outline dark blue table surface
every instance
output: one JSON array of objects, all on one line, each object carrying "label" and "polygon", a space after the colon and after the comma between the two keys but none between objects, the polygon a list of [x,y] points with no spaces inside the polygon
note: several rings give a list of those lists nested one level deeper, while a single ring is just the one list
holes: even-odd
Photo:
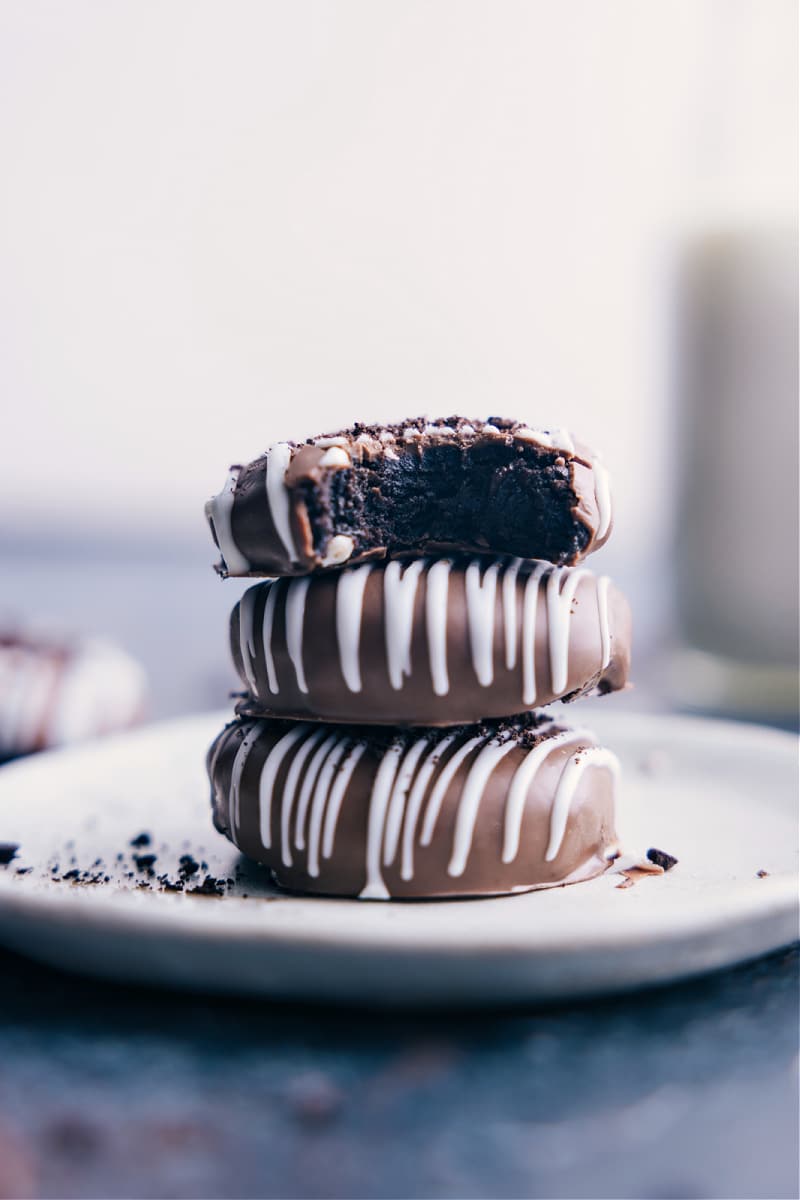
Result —
[{"label": "dark blue table surface", "polygon": [[[772,1198],[798,1196],[798,953],[794,950],[689,984],[568,1007],[444,1015],[342,1011],[138,989],[67,976],[0,950],[0,1197],[379,1197]],[[219,586],[192,562],[98,561],[67,554],[56,566],[24,553],[3,561],[5,613],[59,617],[72,626],[115,634],[150,667],[156,716],[220,705],[232,680],[225,656],[225,618],[240,588]]]}]

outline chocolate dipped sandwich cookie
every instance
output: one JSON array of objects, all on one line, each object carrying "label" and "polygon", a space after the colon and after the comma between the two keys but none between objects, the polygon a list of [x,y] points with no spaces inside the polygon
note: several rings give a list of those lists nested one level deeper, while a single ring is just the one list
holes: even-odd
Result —
[{"label": "chocolate dipped sandwich cookie", "polygon": [[222,731],[208,753],[214,825],[246,855],[270,867],[278,885],[297,891],[369,899],[415,899],[506,894],[576,882],[604,873],[618,856],[615,817],[616,758],[585,731],[528,714],[514,720],[454,728],[398,731],[268,719],[235,721]]},{"label": "chocolate dipped sandwich cookie", "polygon": [[631,622],[627,601],[606,576],[598,577],[584,567],[557,567],[545,562],[483,557],[444,557],[369,563],[311,577],[273,580],[249,588],[232,612],[230,630],[232,659],[248,693],[239,712],[357,723],[449,725],[505,716],[593,691],[604,693],[625,687],[630,664]]},{"label": "chocolate dipped sandwich cookie", "polygon": [[342,432],[298,443],[278,442],[249,464],[233,467],[222,492],[207,503],[206,515],[221,556],[217,569],[224,576],[290,576],[404,554],[456,552],[505,554],[570,566],[604,544],[612,528],[611,499],[607,472],[596,456],[564,430],[535,430],[517,421],[496,417],[483,421],[454,417],[434,420],[419,418],[388,426],[357,424]]},{"label": "chocolate dipped sandwich cookie", "polygon": [[55,747],[65,746],[93,737],[128,728],[140,721],[144,713],[147,689],[144,670],[132,657],[112,642],[98,638],[51,636],[32,631],[9,630],[0,634],[0,761]]}]

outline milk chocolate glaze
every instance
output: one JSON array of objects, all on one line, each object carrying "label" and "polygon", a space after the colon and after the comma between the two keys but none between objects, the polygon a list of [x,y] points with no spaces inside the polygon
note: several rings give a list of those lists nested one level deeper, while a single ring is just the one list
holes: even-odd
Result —
[{"label": "milk chocolate glaze", "polygon": [[509,715],[595,690],[603,694],[626,686],[630,666],[631,621],[628,603],[607,577],[598,577],[584,567],[558,568],[546,562],[477,557],[431,558],[362,564],[324,575],[263,583],[250,588],[233,610],[230,627],[232,657],[247,692],[239,711],[337,721],[394,724],[447,725]]},{"label": "milk chocolate glaze", "polygon": [[366,899],[415,899],[503,894],[581,881],[606,871],[618,854],[615,821],[616,758],[586,731],[525,714],[517,719],[448,729],[395,730],[267,719],[234,721],[217,737],[208,754],[214,823],[243,853],[270,868],[278,884],[291,890]]}]

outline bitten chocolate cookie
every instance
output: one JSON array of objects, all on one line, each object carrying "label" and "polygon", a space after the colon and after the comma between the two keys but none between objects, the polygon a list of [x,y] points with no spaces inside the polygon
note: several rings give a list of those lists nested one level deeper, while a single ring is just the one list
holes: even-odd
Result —
[{"label": "bitten chocolate cookie", "polygon": [[36,633],[0,633],[0,760],[72,743],[129,727],[142,718],[146,697],[146,683],[143,669],[128,654],[112,643],[100,639],[43,637]]},{"label": "bitten chocolate cookie", "polygon": [[349,722],[428,725],[452,725],[511,714],[597,689],[600,693],[624,688],[628,677],[631,634],[630,612],[624,596],[604,577],[597,577],[584,567],[566,568],[539,561],[436,558],[363,565],[320,576],[277,580],[251,587],[231,614],[231,648],[235,666],[250,694],[238,711]]},{"label": "bitten chocolate cookie", "polygon": [[607,472],[592,451],[575,443],[566,430],[536,431],[516,421],[498,418],[482,421],[454,417],[430,422],[423,417],[388,427],[356,425],[340,434],[313,439],[304,444],[277,443],[254,462],[233,468],[223,491],[206,505],[206,514],[222,558],[217,568],[223,576],[303,575],[321,569],[409,552],[487,552],[573,564],[606,542],[611,530],[611,501]]},{"label": "bitten chocolate cookie", "polygon": [[293,890],[370,899],[414,899],[502,894],[577,882],[604,872],[618,854],[615,827],[616,758],[588,733],[530,716],[505,722],[443,730],[398,731],[269,720],[239,720],[227,726],[212,745],[208,757],[214,823],[242,852],[270,867],[278,884]]}]

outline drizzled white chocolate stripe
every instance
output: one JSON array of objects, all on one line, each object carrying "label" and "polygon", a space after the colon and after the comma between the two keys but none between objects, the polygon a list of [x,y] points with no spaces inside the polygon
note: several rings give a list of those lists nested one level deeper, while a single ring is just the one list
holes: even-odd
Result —
[{"label": "drizzled white chocolate stripe", "polygon": [[[611,650],[607,577],[596,577],[585,567],[557,567],[542,561],[531,563],[520,589],[521,559],[493,560],[474,558],[464,572],[467,620],[472,667],[479,686],[490,687],[495,679],[495,634],[498,618],[503,625],[505,667],[513,671],[521,657],[522,675],[521,700],[528,708],[536,703],[536,634],[540,602],[545,604],[548,657],[553,695],[561,695],[568,687],[572,612],[581,580],[594,582],[601,648],[601,671],[610,664]],[[412,671],[411,653],[416,598],[421,579],[425,580],[424,616],[431,683],[435,695],[446,696],[450,690],[447,656],[449,611],[448,602],[453,560],[442,558],[389,563],[382,572],[386,667],[391,688],[399,692]],[[261,628],[269,692],[277,695],[279,687],[274,661],[274,612],[279,595],[285,594],[285,636],[299,691],[309,693],[305,670],[306,604],[311,579],[304,578],[269,582]],[[336,585],[336,638],[341,673],[348,691],[358,694],[362,686],[361,635],[366,587],[375,566],[366,564],[339,573]],[[256,589],[244,594],[239,611],[239,636],[245,679],[255,693],[252,658],[255,652]],[[501,605],[496,604],[499,584]],[[520,592],[522,608],[519,634]]]},{"label": "drizzled white chocolate stripe", "polygon": [[113,644],[100,639],[84,639],[65,644],[8,639],[0,643],[0,757],[71,743],[129,726],[141,712],[145,693],[144,673],[137,664]]},{"label": "drizzled white chocolate stripe", "polygon": [[599,542],[606,536],[610,527],[612,515],[612,504],[609,472],[599,458],[593,456],[592,463],[596,502],[598,511],[598,526],[595,532],[595,540]]},{"label": "drizzled white chocolate stripe", "polygon": [[[448,875],[459,878],[468,866],[481,804],[493,771],[506,756],[522,744],[512,730],[472,736],[463,733],[434,738],[401,733],[387,747],[376,769],[370,794],[365,853],[366,882],[360,898],[381,900],[390,897],[382,872],[396,863],[399,852],[402,880],[414,880],[414,845],[430,846],[444,798],[465,763],[455,815]],[[286,867],[294,865],[293,854],[307,849],[306,870],[311,877],[318,877],[322,861],[333,857],[339,813],[357,766],[368,744],[336,729],[297,722],[272,745],[260,770],[258,827],[263,845],[270,848],[273,811],[278,807],[281,836],[281,860]],[[512,778],[505,804],[501,862],[511,864],[519,853],[526,801],[539,770],[566,746],[577,747],[564,761],[554,789],[545,862],[556,860],[566,834],[572,803],[583,775],[590,769],[608,770],[617,782],[619,762],[611,752],[594,744],[586,730],[564,730],[548,733],[546,726],[543,739],[526,751]],[[242,725],[243,734],[233,761],[229,791],[229,821],[232,841],[240,844],[242,779],[248,758],[260,737],[269,735],[269,722],[257,721]],[[278,775],[288,761],[284,787],[275,795]],[[219,748],[210,763],[213,778]],[[433,784],[435,769],[448,756]]]},{"label": "drizzled white chocolate stripe", "polygon": [[222,491],[206,503],[205,508],[206,517],[213,526],[218,546],[226,572],[235,575],[246,575],[250,570],[250,562],[239,549],[234,540],[232,530],[232,513],[236,486],[241,468],[236,467],[231,469]]},{"label": "drizzled white chocolate stripe", "polygon": [[292,454],[291,446],[287,443],[279,442],[271,446],[266,453],[266,476],[265,481],[267,502],[273,524],[291,563],[299,559],[291,529],[289,495],[285,480]]}]

